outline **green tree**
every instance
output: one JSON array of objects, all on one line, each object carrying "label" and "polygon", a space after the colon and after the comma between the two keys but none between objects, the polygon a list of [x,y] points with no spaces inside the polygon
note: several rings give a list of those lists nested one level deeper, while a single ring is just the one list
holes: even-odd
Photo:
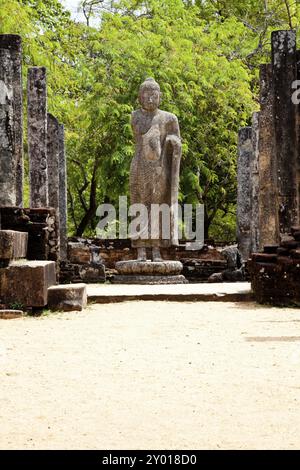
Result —
[{"label": "green tree", "polygon": [[163,2],[159,0],[82,0],[87,24],[74,22],[58,0],[0,0],[0,33],[18,33],[22,35],[24,52],[24,91],[28,66],[42,65],[48,68],[48,95],[49,111],[65,124],[68,162],[70,231],[79,235],[94,233],[96,208],[102,201],[117,204],[119,195],[127,194],[129,169],[134,150],[130,122],[131,111],[137,107],[137,93],[140,83],[148,76],[154,76],[161,85],[163,96],[162,108],[175,113],[179,118],[183,141],[183,153],[180,189],[180,202],[205,203],[206,236],[224,234],[232,234],[234,230],[236,191],[236,142],[238,128],[251,123],[251,113],[257,108],[258,76],[258,63],[269,61],[271,30],[295,28],[299,32],[300,4],[294,0],[167,0]]},{"label": "green tree", "polygon": [[[257,109],[258,73],[257,64],[269,60],[270,46],[270,34],[273,29],[295,27],[299,26],[299,10],[295,2],[250,0],[242,3],[236,0],[226,1],[192,1],[170,0],[163,2],[157,0],[108,2],[85,0],[84,5],[89,8],[89,15],[99,19],[99,30],[90,30],[89,39],[94,61],[95,78],[94,91],[87,107],[86,134],[89,144],[81,146],[78,153],[84,156],[89,170],[82,181],[81,190],[82,208],[78,208],[77,213],[85,212],[77,227],[77,234],[82,234],[90,223],[92,227],[97,202],[103,200],[117,203],[117,195],[126,193],[129,165],[132,155],[132,139],[129,123],[129,114],[137,105],[136,97],[139,84],[146,76],[154,76],[163,88],[163,108],[178,114],[183,138],[183,154],[181,184],[181,202],[205,203],[205,217],[206,237],[213,226],[216,216],[219,227],[222,219],[231,226],[235,216],[236,188],[236,140],[239,127],[250,124],[252,112]],[[80,181],[80,174],[76,172],[76,181]]]},{"label": "green tree", "polygon": [[[89,101],[84,103],[87,114],[85,134],[87,141],[81,142],[74,152],[84,157],[80,164],[77,160],[72,174],[75,178],[74,185],[81,181],[80,194],[84,216],[77,226],[77,234],[81,235],[94,217],[98,201],[106,200],[116,204],[119,194],[126,194],[129,166],[133,154],[132,137],[130,126],[130,113],[137,105],[137,93],[139,85],[147,76],[154,76],[161,85],[163,96],[163,108],[175,113],[179,118],[183,140],[183,153],[181,187],[181,202],[204,202],[206,209],[206,224],[207,230],[218,209],[226,211],[235,199],[235,170],[236,134],[239,127],[247,122],[253,108],[253,100],[250,88],[251,74],[241,59],[232,60],[228,55],[229,45],[233,43],[233,31],[243,34],[245,27],[232,18],[215,27],[207,28],[207,23],[198,17],[198,8],[187,8],[182,1],[174,0],[166,2],[147,2],[152,10],[133,13],[129,11],[103,13],[99,30],[90,32],[89,41],[94,62],[95,81]],[[240,41],[236,33],[235,44]]]}]

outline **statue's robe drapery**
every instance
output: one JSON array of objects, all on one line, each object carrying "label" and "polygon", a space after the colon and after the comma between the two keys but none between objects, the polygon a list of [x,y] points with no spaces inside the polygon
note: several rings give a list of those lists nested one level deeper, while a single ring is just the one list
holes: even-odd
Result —
[{"label": "statue's robe drapery", "polygon": [[[130,178],[130,184],[131,204],[143,204],[147,207],[149,224],[141,230],[139,238],[132,240],[132,246],[137,247],[164,247],[178,244],[177,223],[177,212],[179,177],[181,150],[180,132],[177,117],[173,114],[158,109],[155,113],[148,113],[140,109],[132,113],[132,125],[136,146],[135,155],[131,163]],[[153,229],[154,221],[151,220],[151,204],[167,204],[171,209],[170,227],[171,231],[169,239],[163,239],[161,221],[160,226]],[[159,235],[151,238],[154,231]]]}]

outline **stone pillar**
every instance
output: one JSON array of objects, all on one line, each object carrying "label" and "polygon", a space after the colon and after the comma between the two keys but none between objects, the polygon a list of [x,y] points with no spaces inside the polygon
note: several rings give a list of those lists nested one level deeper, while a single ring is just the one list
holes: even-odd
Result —
[{"label": "stone pillar", "polygon": [[62,260],[67,260],[67,179],[66,158],[65,153],[64,130],[64,126],[60,123],[58,132],[59,152],[59,215],[60,237],[60,256]]},{"label": "stone pillar", "polygon": [[23,124],[22,93],[22,48],[20,35],[0,35],[0,206],[21,206],[23,201]]},{"label": "stone pillar", "polygon": [[251,182],[250,167],[252,159],[253,148],[252,145],[252,127],[246,127],[241,129],[240,128],[238,139],[238,154],[237,177],[237,234],[238,248],[241,254],[243,261],[247,261],[251,251],[251,197],[252,191]]},{"label": "stone pillar", "polygon": [[35,208],[48,207],[48,186],[47,163],[47,104],[46,81],[46,69],[43,67],[31,67],[28,72],[28,85],[27,89],[28,109],[28,142],[29,162],[30,184],[30,207]]},{"label": "stone pillar", "polygon": [[259,249],[262,250],[265,245],[273,245],[279,243],[279,207],[278,202],[277,179],[275,144],[275,134],[273,110],[274,95],[273,90],[273,76],[272,65],[268,64],[260,65],[260,100],[261,108],[259,118],[259,142],[258,146],[259,158],[259,184],[258,207],[259,229]]},{"label": "stone pillar", "polygon": [[258,201],[259,195],[259,152],[258,148],[259,142],[259,113],[255,112],[252,117],[252,158],[250,166],[251,188],[251,252],[256,252],[259,248],[259,205]]},{"label": "stone pillar", "polygon": [[55,208],[58,213],[59,205],[59,154],[60,150],[59,145],[59,124],[57,119],[52,115],[48,113],[47,116],[47,158],[48,180],[48,202],[50,207]]},{"label": "stone pillar", "polygon": [[272,34],[272,53],[273,75],[275,131],[275,147],[277,166],[278,196],[279,208],[279,223],[280,235],[283,236],[289,232],[292,225],[298,224],[298,202],[297,179],[297,144],[296,121],[296,107],[292,101],[292,85],[297,76],[296,55],[296,36],[295,31],[274,31]]},{"label": "stone pillar", "polygon": [[14,109],[14,128],[15,146],[16,168],[16,205],[19,207],[23,207],[24,170],[23,149],[23,98],[22,75],[22,43],[20,37],[16,36],[17,40],[17,47],[12,51],[13,67],[13,77]]},{"label": "stone pillar", "polygon": [[299,83],[299,85],[297,82],[296,84],[293,91],[295,92],[296,91],[295,101],[296,111],[296,120],[297,140],[297,178],[298,196],[299,200],[298,215],[298,219],[300,223],[300,105],[296,103],[298,102],[296,101],[300,99],[300,49],[296,51],[297,67],[297,79]]}]

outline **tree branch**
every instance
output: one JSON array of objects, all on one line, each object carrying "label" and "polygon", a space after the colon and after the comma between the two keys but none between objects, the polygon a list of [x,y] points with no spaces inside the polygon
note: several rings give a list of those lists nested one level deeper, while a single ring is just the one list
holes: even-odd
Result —
[{"label": "tree branch", "polygon": [[284,0],[284,1],[286,8],[288,16],[289,25],[291,30],[293,29],[292,20],[290,9],[290,7],[288,1],[289,0]]},{"label": "tree branch", "polygon": [[75,227],[76,232],[78,227],[78,226],[75,215],[74,202],[73,196],[69,188],[68,187],[68,192],[69,202],[70,200],[71,217]]}]

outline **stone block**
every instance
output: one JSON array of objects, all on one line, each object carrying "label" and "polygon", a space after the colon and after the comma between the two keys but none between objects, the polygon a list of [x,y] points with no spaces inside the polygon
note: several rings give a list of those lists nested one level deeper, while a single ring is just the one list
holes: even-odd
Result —
[{"label": "stone block", "polygon": [[10,319],[19,318],[23,316],[24,316],[24,312],[20,310],[0,310],[0,319]]},{"label": "stone block", "polygon": [[56,279],[55,262],[51,261],[30,261],[25,260],[21,261],[14,261],[7,267],[0,270],[0,299],[6,304],[17,302],[25,307],[38,307],[40,308],[46,306],[48,302],[48,288],[56,283]]},{"label": "stone block", "polygon": [[295,239],[295,240],[299,242],[300,240],[300,231],[296,231],[296,233],[295,231],[293,235]]},{"label": "stone block", "polygon": [[291,250],[290,253],[293,259],[294,258],[298,260],[300,259],[300,250],[298,247],[297,249]]},{"label": "stone block", "polygon": [[295,236],[296,233],[300,233],[300,226],[292,226],[291,228],[291,232],[292,236]]},{"label": "stone block", "polygon": [[268,263],[268,262],[272,263],[276,263],[277,259],[277,254],[261,253],[254,253],[251,258],[257,262]]},{"label": "stone block", "polygon": [[53,286],[48,289],[48,306],[51,310],[72,311],[80,311],[87,306],[87,292],[85,284],[81,283],[82,284],[73,284],[61,285]]},{"label": "stone block", "polygon": [[0,230],[0,260],[10,260],[22,258],[25,258],[27,253],[28,233],[10,230]]}]

